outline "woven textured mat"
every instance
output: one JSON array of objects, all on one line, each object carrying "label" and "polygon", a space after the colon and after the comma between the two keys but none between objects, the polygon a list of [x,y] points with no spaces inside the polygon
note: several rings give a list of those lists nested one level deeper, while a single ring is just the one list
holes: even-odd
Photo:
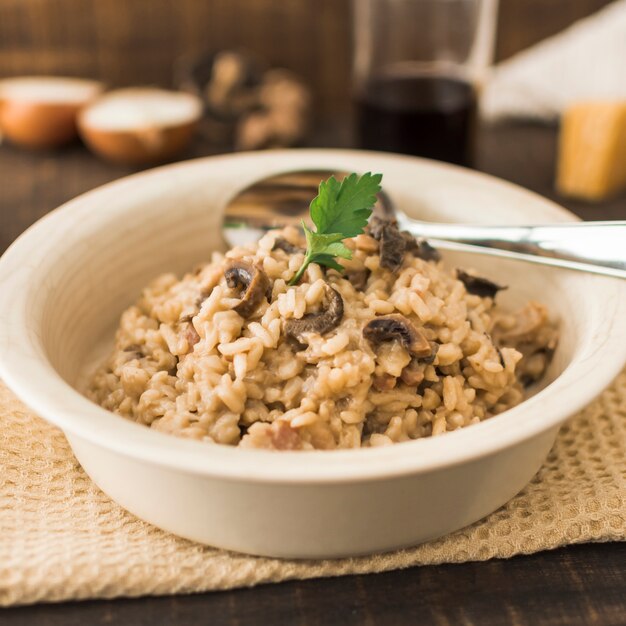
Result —
[{"label": "woven textured mat", "polygon": [[0,605],[24,604],[44,601],[199,592],[293,579],[376,572],[418,565],[504,558],[581,542],[626,540],[626,370],[598,399],[563,427],[548,460],[533,481],[505,506],[474,525],[443,538],[412,548],[392,553],[349,559],[312,561],[290,561],[246,556],[195,544],[159,530],[127,513],[98,489],[81,470],[61,432],[32,413],[0,382]]}]

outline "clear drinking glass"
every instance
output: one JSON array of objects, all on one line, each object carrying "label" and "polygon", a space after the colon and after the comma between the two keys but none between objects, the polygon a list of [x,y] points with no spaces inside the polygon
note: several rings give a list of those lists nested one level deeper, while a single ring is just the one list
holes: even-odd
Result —
[{"label": "clear drinking glass", "polygon": [[357,140],[361,148],[411,154],[470,166],[473,160],[478,90],[492,60],[497,12],[497,0],[353,0],[354,34],[353,66]]}]

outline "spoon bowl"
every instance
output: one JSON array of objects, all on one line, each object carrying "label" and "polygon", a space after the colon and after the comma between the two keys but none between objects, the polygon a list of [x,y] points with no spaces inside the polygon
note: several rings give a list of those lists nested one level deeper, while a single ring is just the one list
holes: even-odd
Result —
[{"label": "spoon bowl", "polygon": [[[317,195],[319,183],[333,176],[339,181],[347,176],[348,172],[336,170],[318,169],[320,170],[299,170],[267,176],[249,185],[237,193],[226,205],[223,215],[223,235],[229,247],[255,242],[268,230],[284,227],[290,225],[300,227],[303,220],[309,227],[313,227],[309,214],[310,201]],[[394,211],[391,201],[385,193],[381,190],[374,210],[385,215],[393,215]]]},{"label": "spoon bowl", "polygon": [[[374,211],[379,216],[397,220],[400,228],[419,238],[427,238],[436,246],[447,249],[494,255],[600,274],[626,279],[626,221],[598,222],[573,222],[567,224],[516,226],[432,223],[411,218],[393,204],[387,195],[381,190]],[[289,225],[300,226],[303,220],[308,226],[312,226],[309,216],[309,203],[316,196],[319,183],[333,175],[338,179],[344,178],[348,173],[335,170],[305,169],[273,174],[258,180],[237,193],[225,206],[223,221],[223,234],[228,244],[232,246],[255,242],[268,230]]]}]

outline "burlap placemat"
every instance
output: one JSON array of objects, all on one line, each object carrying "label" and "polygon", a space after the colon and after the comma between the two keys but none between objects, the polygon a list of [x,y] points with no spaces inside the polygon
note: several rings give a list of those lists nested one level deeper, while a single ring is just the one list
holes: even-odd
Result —
[{"label": "burlap placemat", "polygon": [[280,581],[288,579],[375,572],[417,565],[491,559],[555,548],[565,544],[626,539],[626,371],[595,402],[564,426],[544,467],[523,492],[487,518],[459,532],[415,548],[370,557],[317,561],[288,561],[247,556],[206,547],[172,536],[139,520],[115,504],[92,483],[79,466],[61,432],[33,414],[0,383],[0,605],[92,598],[197,592]]}]

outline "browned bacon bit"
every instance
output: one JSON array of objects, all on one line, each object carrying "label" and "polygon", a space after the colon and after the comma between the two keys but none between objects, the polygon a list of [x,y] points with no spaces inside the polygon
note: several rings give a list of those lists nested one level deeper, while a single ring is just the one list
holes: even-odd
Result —
[{"label": "browned bacon bit", "polygon": [[290,319],[285,324],[285,334],[303,344],[303,335],[311,332],[323,334],[335,328],[342,321],[344,310],[344,304],[342,296],[331,285],[326,285],[326,308],[316,313],[311,313],[306,315],[300,319]]},{"label": "browned bacon bit", "polygon": [[193,324],[189,321],[184,323],[182,332],[183,336],[187,341],[190,348],[191,348],[200,341],[200,337],[195,328]]},{"label": "browned bacon bit", "polygon": [[381,374],[373,377],[372,382],[373,387],[380,392],[389,391],[395,388],[396,384],[396,378],[389,374]]},{"label": "browned bacon bit", "polygon": [[399,340],[406,349],[414,356],[421,358],[431,357],[432,351],[432,347],[430,343],[422,330],[414,325],[409,319],[399,314],[391,314],[372,319],[366,325],[363,330],[363,335],[366,340],[375,345],[388,341]]},{"label": "browned bacon bit", "polygon": [[496,294],[501,290],[507,289],[509,287],[499,285],[485,278],[474,275],[460,269],[456,270],[457,277],[464,285],[468,293],[482,297],[486,297],[495,298]]},{"label": "browned bacon bit", "polygon": [[243,317],[248,318],[255,311],[263,299],[267,297],[268,292],[270,288],[270,282],[264,271],[260,268],[247,261],[241,260],[229,260],[224,272],[227,284],[231,288],[243,288],[240,301],[233,309]]},{"label": "browned bacon bit", "polygon": [[302,446],[302,442],[297,432],[291,426],[287,421],[276,421],[271,426],[269,430],[270,440],[274,448],[278,450],[299,450]]}]

